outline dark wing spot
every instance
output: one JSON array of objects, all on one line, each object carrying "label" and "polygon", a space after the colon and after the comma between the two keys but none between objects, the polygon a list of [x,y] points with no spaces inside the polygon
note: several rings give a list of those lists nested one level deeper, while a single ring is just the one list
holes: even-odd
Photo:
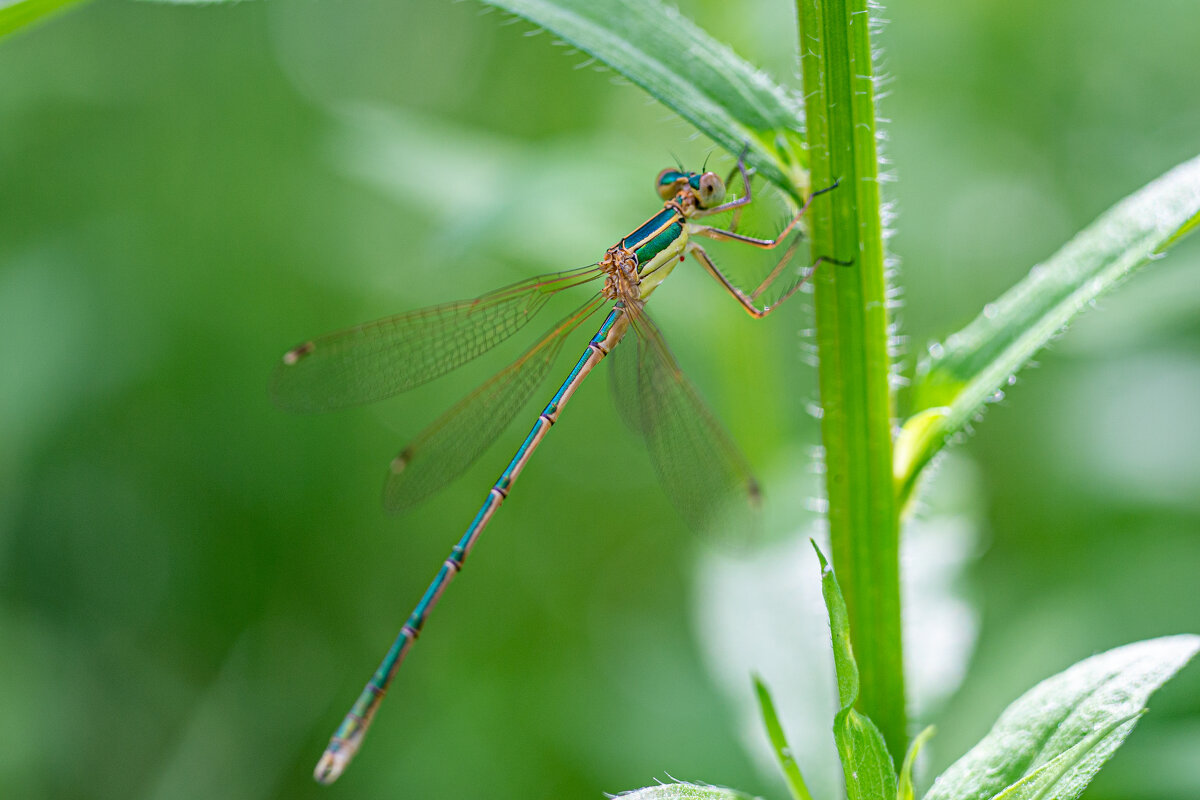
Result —
[{"label": "dark wing spot", "polygon": [[315,348],[314,342],[309,341],[287,352],[283,357],[283,363],[289,366],[294,365],[306,356],[313,352]]},{"label": "dark wing spot", "polygon": [[412,452],[410,447],[405,447],[392,461],[390,467],[393,474],[398,474],[403,471],[411,460]]},{"label": "dark wing spot", "polygon": [[756,508],[761,507],[762,497],[761,489],[757,480],[752,477],[747,480],[747,493],[752,504]]}]

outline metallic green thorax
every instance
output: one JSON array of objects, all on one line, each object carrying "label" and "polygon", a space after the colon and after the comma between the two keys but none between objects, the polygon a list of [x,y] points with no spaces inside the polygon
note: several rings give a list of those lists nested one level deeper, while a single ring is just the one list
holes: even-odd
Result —
[{"label": "metallic green thorax", "polygon": [[[649,246],[662,237],[663,233],[683,218],[675,208],[665,207],[637,229],[622,239],[621,246],[629,250],[638,251]],[[643,264],[663,248],[661,246],[656,248],[644,258],[639,257],[639,262]]]},{"label": "metallic green thorax", "polygon": [[680,237],[683,231],[683,225],[679,222],[673,222],[644,245],[635,251],[639,264],[646,264],[652,260]]},{"label": "metallic green thorax", "polygon": [[610,256],[616,251],[624,251],[632,254],[637,263],[637,271],[640,279],[639,296],[644,299],[668,276],[684,252],[688,239],[687,220],[677,204],[673,202],[665,205],[663,209],[621,240],[610,252]]}]

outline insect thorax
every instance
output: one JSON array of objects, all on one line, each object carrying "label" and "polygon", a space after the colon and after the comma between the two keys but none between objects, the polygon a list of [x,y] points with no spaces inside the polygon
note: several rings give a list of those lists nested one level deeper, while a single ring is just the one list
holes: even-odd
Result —
[{"label": "insect thorax", "polygon": [[598,266],[607,274],[602,293],[607,299],[634,299],[640,296],[639,288],[638,260],[633,251],[619,244],[610,248]]}]

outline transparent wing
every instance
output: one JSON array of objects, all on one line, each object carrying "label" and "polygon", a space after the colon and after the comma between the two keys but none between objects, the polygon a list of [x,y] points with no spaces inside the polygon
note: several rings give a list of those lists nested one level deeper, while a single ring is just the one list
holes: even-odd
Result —
[{"label": "transparent wing", "polygon": [[506,339],[527,323],[555,293],[598,277],[603,272],[593,266],[565,272],[538,276],[469,300],[439,305],[375,321],[313,339],[290,350],[276,367],[272,381],[272,396],[279,406],[293,412],[322,412],[374,401],[406,391],[455,369]]},{"label": "transparent wing", "polygon": [[426,498],[463,473],[503,431],[543,382],[568,335],[604,304],[599,294],[560,323],[524,354],[437,419],[394,459],[384,489],[384,507],[391,512],[402,511]]},{"label": "transparent wing", "polygon": [[609,368],[609,385],[616,410],[623,423],[636,435],[644,435],[641,420],[641,400],[639,394],[639,355],[640,347],[636,342],[634,337],[627,337],[607,357]]},{"label": "transparent wing", "polygon": [[[735,535],[750,528],[759,499],[759,488],[743,455],[679,367],[656,326],[643,309],[630,309],[631,324],[637,335],[636,384],[626,381],[616,387],[620,402],[631,403],[631,390],[636,385],[636,413],[627,406],[621,409],[622,414],[635,414],[636,425],[645,438],[655,468],[668,495],[686,521],[696,530],[715,533],[729,531]],[[627,379],[631,373],[622,364],[614,370],[614,378]]]}]

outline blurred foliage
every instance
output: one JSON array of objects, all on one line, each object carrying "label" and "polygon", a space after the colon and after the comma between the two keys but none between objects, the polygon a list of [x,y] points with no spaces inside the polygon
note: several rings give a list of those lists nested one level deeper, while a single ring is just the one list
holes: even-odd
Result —
[{"label": "blurred foliage", "polygon": [[[799,94],[772,81],[766,73],[734,54],[724,43],[713,37],[675,9],[656,0],[486,0],[490,4],[530,22],[634,83],[673,111],[730,154],[740,154],[746,164],[800,201],[807,196],[807,152],[802,134],[804,119]],[[680,53],[697,54],[696,58],[678,58]]]},{"label": "blurred foliage", "polygon": [[78,0],[5,0],[0,6],[0,39],[35,23],[51,17]]},{"label": "blurred foliage", "polygon": [[[464,479],[411,514],[389,519],[378,508],[384,470],[395,449],[487,373],[486,365],[378,406],[324,417],[288,417],[267,402],[266,378],[283,349],[323,331],[425,304],[476,294],[541,271],[587,264],[658,205],[650,179],[677,154],[688,164],[703,162],[710,148],[638,90],[576,65],[584,61],[472,5],[370,1],[187,8],[99,1],[1,42],[0,46],[0,558],[0,783],[10,797],[319,797],[311,762],[523,432],[515,428]],[[485,786],[490,797],[597,796],[674,775],[781,797],[785,788],[740,748],[729,703],[701,666],[689,610],[695,546],[654,482],[648,460],[614,415],[600,379],[583,390],[532,465],[398,681],[362,757],[334,792],[442,797]],[[984,626],[964,686],[936,715],[940,734],[927,746],[935,772],[980,738],[1010,698],[1088,654],[1131,641],[1195,628],[1200,608],[1193,577],[1200,558],[1200,428],[1193,406],[1200,387],[1199,247],[1194,237],[1086,317],[1025,374],[965,448],[979,464],[988,544],[969,574]],[[902,327],[912,350],[965,322],[1105,208],[1194,152],[1200,120],[1192,0],[1164,0],[1144,14],[1116,2],[1017,3],[897,3],[882,39],[894,92],[884,103],[901,212],[892,248],[904,257]],[[795,470],[816,438],[813,370],[803,364],[804,300],[757,325],[690,267],[654,298],[655,314],[686,367],[762,473],[771,517],[796,521],[809,493]],[[1193,667],[1155,697],[1151,713],[1084,795],[1091,800],[1189,800],[1200,794],[1200,677]],[[682,11],[783,82],[795,85],[792,7],[687,1]]]},{"label": "blurred foliage", "polygon": [[923,466],[972,419],[980,418],[987,404],[1003,398],[1004,389],[1016,382],[1016,372],[1053,339],[1063,334],[1075,317],[1093,307],[1106,292],[1127,281],[1135,271],[1166,255],[1171,245],[1183,239],[1200,220],[1200,159],[1199,155],[1175,167],[1115,205],[996,300],[987,304],[970,324],[928,347],[929,355],[918,363],[912,391],[916,413],[906,421],[897,437],[896,477],[902,501],[908,498]]}]

